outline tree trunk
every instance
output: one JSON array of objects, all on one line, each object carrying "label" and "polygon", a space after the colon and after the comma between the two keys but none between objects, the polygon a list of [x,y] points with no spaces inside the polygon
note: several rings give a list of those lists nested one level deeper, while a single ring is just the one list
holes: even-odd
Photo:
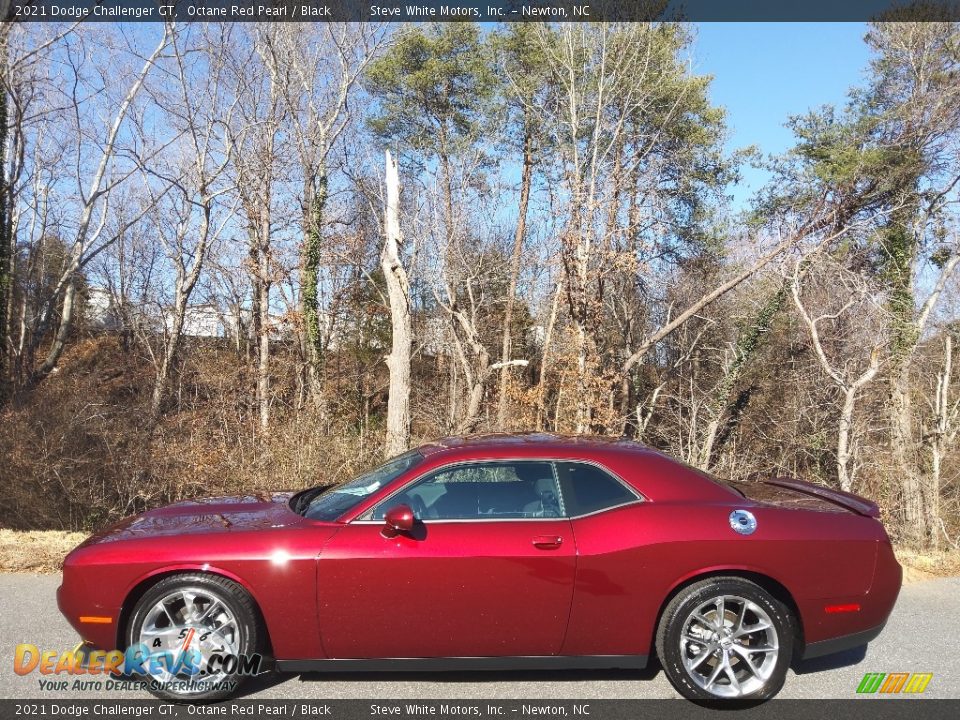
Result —
[{"label": "tree trunk", "polygon": [[461,311],[453,310],[453,320],[460,328],[469,346],[476,366],[472,368],[463,351],[462,346],[455,334],[455,340],[468,385],[467,409],[464,417],[456,429],[456,434],[465,434],[475,431],[480,420],[483,401],[487,384],[495,372],[505,367],[524,366],[528,364],[527,360],[508,361],[491,365],[489,352],[484,345],[473,321]]},{"label": "tree trunk", "polygon": [[925,544],[928,534],[912,427],[912,412],[909,383],[910,375],[910,360],[918,340],[915,300],[913,289],[913,270],[917,249],[912,227],[915,210],[909,203],[906,208],[898,212],[885,230],[883,239],[887,258],[885,271],[890,285],[887,305],[891,318],[890,352],[891,360],[890,375],[889,412],[891,452],[896,472],[901,480],[900,514],[906,542],[916,546]]},{"label": "tree trunk", "polygon": [[700,469],[704,471],[708,471],[712,463],[712,458],[714,446],[722,418],[718,415],[709,422],[705,433],[705,437],[698,452],[695,465]]},{"label": "tree trunk", "polygon": [[502,431],[506,429],[507,389],[510,368],[508,364],[511,352],[511,326],[521,262],[533,169],[532,146],[533,142],[532,133],[528,125],[525,133],[523,151],[523,166],[519,208],[511,259],[511,273],[505,308],[501,355],[500,385],[499,389],[497,427]]},{"label": "tree trunk", "polygon": [[168,330],[169,334],[165,343],[164,351],[152,391],[149,420],[149,425],[152,429],[159,419],[168,381],[172,367],[178,351],[181,339],[187,305],[187,299],[181,287],[177,287],[175,297],[171,326]]},{"label": "tree trunk", "polygon": [[475,430],[480,420],[480,412],[484,395],[485,383],[482,376],[487,374],[486,369],[482,369],[470,389],[465,417],[457,429],[457,434],[469,434]]},{"label": "tree trunk", "polygon": [[389,390],[384,454],[387,458],[408,450],[410,435],[410,411],[409,407],[412,339],[410,312],[409,285],[407,276],[400,259],[400,247],[402,243],[399,220],[399,179],[396,161],[388,150],[385,154],[386,203],[384,215],[384,245],[381,257],[381,266],[385,279],[390,304],[392,333],[392,348],[385,360],[389,370]]},{"label": "tree trunk", "polygon": [[592,404],[591,399],[591,394],[587,376],[588,368],[588,333],[584,320],[575,321],[576,335],[577,357],[577,388],[576,411],[576,433],[586,433],[590,429]]},{"label": "tree trunk", "polygon": [[928,537],[927,519],[924,510],[924,499],[915,456],[915,448],[912,424],[912,411],[909,384],[909,363],[904,363],[892,369],[889,401],[891,450],[895,468],[901,479],[900,514],[903,522],[904,538],[908,543],[917,546],[924,545]]},{"label": "tree trunk", "polygon": [[10,205],[10,191],[7,180],[8,106],[7,102],[8,72],[8,38],[10,26],[6,20],[2,20],[0,26],[0,403],[6,397],[9,385],[11,360],[10,335],[10,314],[13,283],[12,270],[12,247]]},{"label": "tree trunk", "polygon": [[47,377],[55,368],[66,346],[72,325],[76,299],[76,274],[72,272],[63,292],[60,321],[52,343],[44,362],[40,365],[32,375],[31,382],[35,383]]},{"label": "tree trunk", "polygon": [[[631,258],[638,257],[640,250],[639,246],[640,204],[638,196],[640,192],[640,162],[634,162],[629,174],[629,200],[627,212],[626,245]],[[624,287],[631,302],[625,303],[622,336],[622,350],[624,359],[632,355],[638,315],[642,312],[643,303],[633,287]],[[620,412],[621,418],[621,436],[631,435],[631,425],[630,420],[635,406],[639,411],[640,403],[635,399],[638,389],[634,371],[630,370],[622,373],[621,380]],[[637,424],[635,436],[638,440],[652,416],[653,406],[645,417],[640,411],[635,415]],[[661,390],[657,389],[653,397],[654,401]]]},{"label": "tree trunk", "polygon": [[934,528],[932,544],[935,549],[939,547],[939,536],[933,523],[939,523],[939,499],[942,470],[942,458],[945,446],[949,443],[949,432],[954,419],[951,415],[949,388],[952,375],[952,336],[947,332],[944,341],[944,359],[942,369],[937,378],[936,393],[934,400],[935,416],[934,420],[935,424],[930,443],[931,453],[931,469],[927,487],[932,504],[928,509],[930,523]]},{"label": "tree trunk", "polygon": [[304,250],[304,273],[302,299],[306,338],[307,383],[310,398],[314,407],[322,411],[323,407],[323,391],[322,387],[323,361],[322,329],[319,312],[319,294],[318,289],[322,247],[322,230],[326,205],[328,197],[328,182],[325,170],[321,170],[308,202]]},{"label": "tree trunk", "polygon": [[537,410],[536,429],[541,431],[545,429],[547,416],[546,407],[546,379],[549,366],[549,354],[552,343],[561,298],[563,291],[563,281],[561,280],[557,283],[551,308],[551,312],[544,338],[541,360],[540,375],[537,390]]},{"label": "tree trunk", "polygon": [[261,324],[260,301],[261,296],[260,287],[262,281],[259,274],[260,262],[260,250],[255,228],[251,225],[248,229],[249,237],[249,257],[247,266],[252,288],[251,297],[251,309],[249,323],[246,334],[245,353],[246,361],[251,362],[252,346],[259,338],[261,333],[260,328]]},{"label": "tree trunk", "polygon": [[259,296],[258,300],[259,320],[257,382],[257,394],[259,410],[260,429],[266,430],[269,426],[270,416],[269,377],[270,367],[270,313],[269,304],[270,280],[269,254],[270,240],[270,200],[268,194],[261,212],[258,240],[260,242],[257,273],[259,277]]},{"label": "tree trunk", "polygon": [[852,478],[848,468],[851,455],[850,448],[850,438],[857,386],[851,386],[844,391],[844,400],[841,410],[838,426],[837,453],[837,473],[841,490],[845,492],[852,492]]}]

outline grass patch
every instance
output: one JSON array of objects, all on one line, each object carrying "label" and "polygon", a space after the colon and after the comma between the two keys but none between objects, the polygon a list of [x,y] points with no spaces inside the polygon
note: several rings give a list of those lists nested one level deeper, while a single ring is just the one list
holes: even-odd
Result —
[{"label": "grass patch", "polygon": [[65,555],[86,538],[87,533],[60,531],[18,531],[7,529],[0,529],[0,572],[30,572],[51,573],[60,572]]},{"label": "grass patch", "polygon": [[938,551],[928,551],[920,552],[900,547],[895,547],[896,555],[904,570],[904,584],[941,577],[954,576],[960,575],[960,551],[954,549]]}]

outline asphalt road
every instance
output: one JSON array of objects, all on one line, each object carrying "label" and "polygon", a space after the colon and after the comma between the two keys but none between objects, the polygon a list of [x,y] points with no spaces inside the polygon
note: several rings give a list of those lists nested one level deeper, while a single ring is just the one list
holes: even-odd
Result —
[{"label": "asphalt road", "polygon": [[[252,698],[307,699],[450,699],[463,698],[494,699],[621,699],[678,697],[657,666],[644,671],[432,673],[352,673],[288,675],[258,678],[247,686],[243,695]],[[937,698],[960,698],[960,622],[960,577],[919,582],[905,587],[884,633],[862,653],[853,653],[810,661],[792,669],[780,698],[851,698],[865,672],[931,672],[935,674],[924,695]],[[13,671],[13,652],[17,643],[30,642],[42,649],[61,650],[73,648],[79,639],[56,609],[55,592],[60,577],[54,575],[0,574],[0,698],[104,698],[104,694],[67,691],[40,691],[37,673],[19,677]],[[108,695],[117,698],[147,697],[146,693],[121,689]]]}]

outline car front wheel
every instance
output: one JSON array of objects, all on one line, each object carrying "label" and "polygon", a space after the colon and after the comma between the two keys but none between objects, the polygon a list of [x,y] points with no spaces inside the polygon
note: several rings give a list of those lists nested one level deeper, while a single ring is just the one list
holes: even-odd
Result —
[{"label": "car front wheel", "polygon": [[728,577],[710,579],[693,584],[674,597],[664,611],[657,635],[657,651],[667,677],[682,696],[694,700],[766,700],[776,695],[782,687],[791,660],[794,635],[794,620],[788,608],[760,586],[745,579]]},{"label": "car front wheel", "polygon": [[160,698],[177,701],[203,702],[223,699],[234,695],[246,677],[240,667],[241,659],[252,657],[258,646],[257,615],[251,598],[240,585],[223,577],[198,574],[181,574],[165,578],[149,589],[134,606],[127,629],[127,646],[142,648],[142,678],[150,692]]}]

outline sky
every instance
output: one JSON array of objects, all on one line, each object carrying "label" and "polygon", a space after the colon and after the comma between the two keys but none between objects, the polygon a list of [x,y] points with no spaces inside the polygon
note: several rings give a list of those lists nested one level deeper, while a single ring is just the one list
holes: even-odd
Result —
[{"label": "sky", "polygon": [[[862,23],[699,23],[693,54],[693,72],[712,75],[711,100],[727,109],[730,134],[728,150],[757,145],[764,154],[782,152],[793,144],[792,133],[784,126],[789,117],[826,104],[843,105],[847,90],[864,79],[870,54],[863,40],[867,27]],[[740,207],[754,189],[763,185],[767,175],[759,170],[744,167],[744,181],[732,190],[735,207]]]}]

